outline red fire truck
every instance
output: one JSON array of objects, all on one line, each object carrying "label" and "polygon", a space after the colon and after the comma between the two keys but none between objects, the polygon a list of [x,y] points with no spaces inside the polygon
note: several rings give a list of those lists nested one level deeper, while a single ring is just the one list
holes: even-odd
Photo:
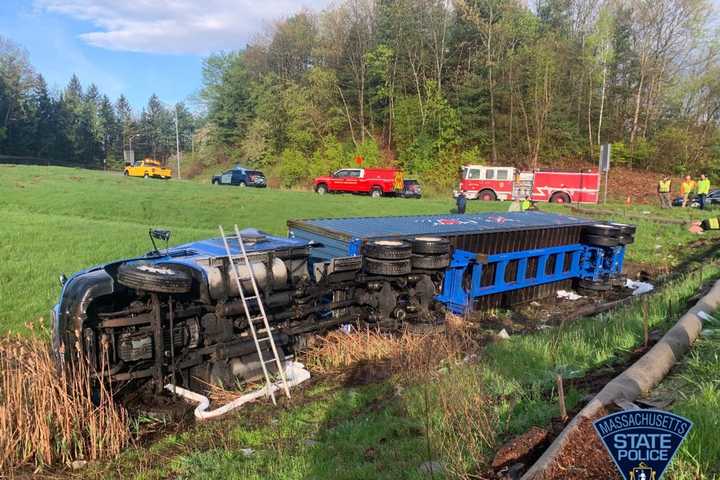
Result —
[{"label": "red fire truck", "polygon": [[479,165],[469,165],[461,167],[461,180],[459,186],[459,191],[455,192],[455,196],[462,190],[468,199],[479,199],[487,201],[521,199],[526,197],[534,201],[547,201],[557,203],[597,203],[600,184],[600,176],[598,172],[590,170],[580,171],[538,170],[534,172],[522,172],[512,167],[503,167]]}]

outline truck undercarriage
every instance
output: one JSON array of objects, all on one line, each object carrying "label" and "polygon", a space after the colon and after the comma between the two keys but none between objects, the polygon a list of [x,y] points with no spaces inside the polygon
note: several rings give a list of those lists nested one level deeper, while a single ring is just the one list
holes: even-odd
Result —
[{"label": "truck undercarriage", "polygon": [[[212,385],[233,386],[256,379],[263,373],[261,361],[270,354],[268,344],[259,347],[251,331],[249,320],[257,330],[264,330],[264,317],[281,358],[305,349],[317,335],[345,324],[375,326],[395,330],[406,324],[442,322],[446,308],[457,313],[527,301],[568,282],[581,281],[589,288],[606,286],[621,273],[625,245],[632,241],[633,226],[597,226],[562,216],[547,228],[501,232],[493,224],[491,233],[478,233],[482,226],[464,217],[461,224],[440,219],[436,229],[463,228],[462,234],[432,236],[427,225],[420,223],[417,234],[385,238],[359,238],[348,236],[344,243],[313,226],[292,225],[290,238],[274,237],[255,230],[244,230],[241,236],[249,247],[245,259],[224,253],[217,238],[149,253],[144,257],[100,265],[76,274],[64,283],[60,302],[53,311],[53,343],[61,368],[73,368],[80,357],[89,363],[97,381],[109,384],[114,392],[132,392],[149,387],[158,394],[167,383],[201,391]],[[250,281],[257,281],[258,299],[252,294]],[[495,216],[484,219],[494,224],[507,222]]]}]

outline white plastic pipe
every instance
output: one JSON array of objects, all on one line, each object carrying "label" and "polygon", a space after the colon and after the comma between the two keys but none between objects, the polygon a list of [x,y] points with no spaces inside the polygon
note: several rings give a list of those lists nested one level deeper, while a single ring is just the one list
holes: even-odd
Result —
[{"label": "white plastic pipe", "polygon": [[[199,420],[204,420],[216,418],[236,409],[245,404],[264,396],[268,395],[268,388],[264,387],[256,391],[243,395],[221,407],[207,412],[210,403],[209,399],[205,396],[184,388],[175,386],[174,384],[167,384],[164,388],[192,402],[198,403],[194,413],[195,417]],[[309,379],[311,375],[309,371],[304,368],[304,365],[298,362],[288,361],[285,366],[285,374],[288,387],[293,387]],[[283,389],[281,382],[275,382],[268,387],[274,392]]]}]

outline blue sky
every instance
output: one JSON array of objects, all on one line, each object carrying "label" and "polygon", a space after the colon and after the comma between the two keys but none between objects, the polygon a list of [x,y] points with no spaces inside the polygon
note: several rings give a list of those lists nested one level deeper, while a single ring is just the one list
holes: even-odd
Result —
[{"label": "blue sky", "polygon": [[9,0],[0,0],[0,33],[25,47],[36,70],[43,74],[51,87],[63,88],[73,73],[77,73],[84,86],[94,83],[114,100],[123,92],[135,108],[140,110],[152,93],[157,93],[161,100],[170,103],[184,100],[199,89],[201,82],[201,62],[203,57],[214,51],[242,48],[253,37],[268,30],[273,21],[286,17],[304,8],[319,10],[330,4],[328,0]]}]

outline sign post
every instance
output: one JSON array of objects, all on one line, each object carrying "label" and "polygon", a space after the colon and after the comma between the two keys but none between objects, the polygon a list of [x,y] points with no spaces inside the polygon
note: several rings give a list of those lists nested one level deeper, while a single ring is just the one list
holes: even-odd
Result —
[{"label": "sign post", "polygon": [[600,157],[600,171],[605,173],[604,186],[604,191],[603,204],[607,203],[608,183],[608,178],[610,165],[611,155],[611,144],[604,144],[601,146]]}]

